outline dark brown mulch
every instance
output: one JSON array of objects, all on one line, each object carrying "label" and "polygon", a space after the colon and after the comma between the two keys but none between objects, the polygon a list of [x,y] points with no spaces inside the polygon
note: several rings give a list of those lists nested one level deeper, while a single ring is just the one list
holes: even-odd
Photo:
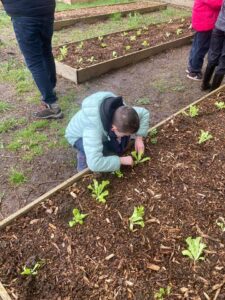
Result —
[{"label": "dark brown mulch", "polygon": [[[88,66],[108,60],[150,47],[162,44],[188,35],[192,32],[189,28],[190,22],[190,18],[175,20],[173,22],[156,25],[152,25],[138,29],[124,32],[116,33],[101,37],[85,40],[82,42],[78,42],[66,45],[67,53],[64,57],[60,58],[60,47],[54,49],[54,55],[57,59],[66,64],[77,69]],[[130,46],[130,49],[126,49],[126,46]],[[145,45],[141,44],[144,42],[148,44]],[[130,40],[134,38],[135,36],[135,40]]]},{"label": "dark brown mulch", "polygon": [[[177,116],[160,128],[157,137],[157,144],[152,145],[147,138],[146,155],[152,157],[150,161],[132,169],[128,168],[124,169],[124,178],[118,179],[111,174],[89,175],[68,189],[59,193],[0,232],[0,266],[0,278],[10,294],[15,295],[21,300],[28,299],[78,300],[95,299],[116,299],[120,300],[129,299],[151,300],[160,287],[171,287],[171,293],[166,299],[189,299],[198,300],[215,297],[219,300],[225,299],[225,282],[224,278],[225,262],[224,234],[216,223],[217,218],[225,216],[224,200],[225,196],[225,131],[224,126],[225,112],[215,108],[214,101],[225,100],[225,92],[221,92],[216,96],[212,96],[201,104],[199,116],[192,118],[182,115]],[[189,236],[202,236],[207,248],[204,254],[205,260],[194,263],[180,253],[186,248],[185,239]],[[87,188],[94,176],[99,180],[110,179],[107,205],[98,204],[91,196]],[[130,232],[128,221],[134,207],[139,205],[145,206],[145,228],[137,227],[135,232]],[[19,274],[23,266],[32,260],[36,260],[44,259],[45,264],[35,278],[25,278]],[[68,222],[72,216],[72,210],[75,206],[88,216],[83,224],[69,229]],[[198,144],[200,129],[211,132],[214,138],[203,144]],[[73,190],[73,197],[69,194]]]},{"label": "dark brown mulch", "polygon": [[90,16],[117,13],[129,10],[133,10],[137,9],[151,7],[156,5],[156,3],[142,2],[140,3],[132,3],[122,4],[112,5],[93,7],[76,9],[67,11],[56,12],[55,15],[55,21],[62,20]]}]

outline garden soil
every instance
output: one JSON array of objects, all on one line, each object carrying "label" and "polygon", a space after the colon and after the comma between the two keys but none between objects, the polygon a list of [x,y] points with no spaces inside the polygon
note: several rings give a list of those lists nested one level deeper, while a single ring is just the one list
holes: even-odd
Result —
[{"label": "garden soil", "polygon": [[[104,75],[98,78],[77,86],[65,79],[58,77],[57,91],[59,96],[59,104],[60,102],[60,97],[65,95],[72,90],[76,93],[74,100],[74,105],[80,104],[83,98],[95,92],[103,90],[109,90],[119,95],[123,96],[126,103],[132,105],[142,105],[149,109],[151,113],[151,126],[166,118],[188,104],[205,95],[200,89],[200,83],[186,78],[185,70],[187,66],[187,57],[191,46],[186,46],[181,48],[172,50],[161,54],[141,62]],[[0,165],[0,220],[29,203],[36,198],[76,173],[73,163],[70,162],[74,160],[74,152],[68,144],[68,148],[60,149],[47,149],[43,155],[36,158],[31,163],[22,161],[21,157],[17,154],[6,149],[0,149],[1,154]],[[30,121],[34,121],[31,115],[36,108],[36,104],[26,101],[26,96],[17,96],[15,90],[8,84],[0,84],[0,90],[1,98],[14,106],[16,110],[15,117],[24,117]],[[11,185],[8,178],[9,170],[18,166],[19,164],[24,170],[29,172],[29,181],[19,187]],[[3,60],[14,58],[21,60],[21,56],[17,48],[9,44],[9,49],[0,52]],[[7,142],[8,134],[5,134],[3,140]]]},{"label": "garden soil", "polygon": [[[163,125],[157,132],[157,144],[152,144],[148,137],[146,141],[146,155],[150,156],[151,160],[132,168],[122,168],[124,178],[116,178],[113,174],[87,175],[69,188],[51,197],[41,205],[0,232],[1,269],[0,276],[10,293],[21,300],[30,299],[49,299],[50,294],[52,300],[76,300],[97,299],[105,300],[118,299],[153,300],[155,294],[162,288],[169,291],[165,299],[176,300],[193,300],[210,299],[225,300],[225,284],[224,277],[225,263],[224,233],[216,223],[225,213],[224,205],[225,193],[225,145],[224,141],[225,131],[224,126],[225,114],[214,106],[215,101],[225,101],[225,92],[220,92],[199,105],[199,114],[195,119],[182,114]],[[200,236],[206,247],[203,253],[204,259],[194,262],[181,254],[186,247],[185,238]],[[92,181],[94,177],[99,181],[108,179],[110,183],[108,187],[109,193],[106,204],[96,203],[87,187]],[[144,205],[145,210],[144,219],[145,227],[135,226],[133,233],[129,228],[129,218],[132,214],[134,206]],[[83,224],[69,229],[68,223],[72,216],[72,211],[75,207],[88,215]],[[19,274],[25,265],[31,267],[41,259],[43,264],[37,275],[25,278]],[[200,129],[211,132],[213,138],[203,144],[198,144]]]}]

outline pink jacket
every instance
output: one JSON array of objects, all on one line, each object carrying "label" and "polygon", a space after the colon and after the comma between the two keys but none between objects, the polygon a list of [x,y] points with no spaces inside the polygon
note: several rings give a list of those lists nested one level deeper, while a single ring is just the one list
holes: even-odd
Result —
[{"label": "pink jacket", "polygon": [[222,3],[223,0],[195,0],[193,8],[192,17],[192,26],[194,30],[199,31],[208,31],[213,29],[219,13]]}]

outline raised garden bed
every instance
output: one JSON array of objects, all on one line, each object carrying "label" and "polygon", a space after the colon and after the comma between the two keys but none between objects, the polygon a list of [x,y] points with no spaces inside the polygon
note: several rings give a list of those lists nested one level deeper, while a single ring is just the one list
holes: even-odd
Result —
[{"label": "raised garden bed", "polygon": [[154,25],[124,32],[119,32],[111,34],[74,43],[67,44],[54,49],[54,55],[57,60],[56,62],[57,74],[58,74],[76,83],[81,83],[90,79],[94,78],[111,70],[120,68],[127,65],[135,63],[156,54],[169,49],[179,47],[189,43],[193,35],[189,29],[190,19],[183,19],[175,20],[171,23]]},{"label": "raised garden bed", "polygon": [[120,13],[122,17],[131,13],[135,13],[136,12],[142,14],[156,11],[166,9],[167,5],[155,2],[150,3],[148,2],[139,2],[141,3],[118,4],[106,6],[101,6],[86,8],[76,9],[67,11],[57,12],[55,14],[54,30],[59,30],[71,26],[79,22],[88,23],[92,23],[100,20],[104,20],[110,17],[116,13]]},{"label": "raised garden bed", "polygon": [[[225,92],[224,87],[195,102],[198,112],[197,117],[189,117],[190,109],[185,108],[186,114],[179,112],[155,127],[158,131],[153,144],[152,136],[147,139],[146,155],[150,156],[151,160],[142,165],[138,165],[132,169],[124,167],[122,179],[110,174],[95,175],[93,174],[79,175],[64,184],[71,186],[61,190],[62,186],[42,197],[45,201],[35,207],[29,206],[0,223],[0,252],[0,278],[12,299],[77,299],[81,300],[92,299],[141,299],[145,300],[154,299],[196,299],[212,299],[221,300],[225,299],[224,261],[225,251],[224,221],[225,211],[224,203],[225,193],[225,150],[224,135],[225,108],[217,109],[215,102],[225,101]],[[193,261],[181,254],[187,247],[185,241],[188,236],[201,237],[206,247],[200,256],[205,259]],[[108,187],[109,193],[106,204],[96,203],[87,187],[92,181],[94,177],[99,181],[108,179],[110,183]],[[145,212],[143,218],[145,227],[135,226],[133,232],[129,228],[129,220],[135,206],[143,206]],[[84,220],[84,224],[69,228],[68,223],[72,218],[72,211],[76,207],[83,213],[88,214]],[[19,275],[24,265],[31,266],[42,259],[42,265],[37,275],[29,276]],[[208,131],[212,136],[209,140],[199,144],[200,130]]]}]

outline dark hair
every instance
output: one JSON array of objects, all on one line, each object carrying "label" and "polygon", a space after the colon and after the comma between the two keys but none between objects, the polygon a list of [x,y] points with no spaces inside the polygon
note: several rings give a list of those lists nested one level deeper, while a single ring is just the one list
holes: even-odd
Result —
[{"label": "dark hair", "polygon": [[132,134],[137,132],[139,128],[140,124],[139,116],[138,115],[134,108],[127,106],[121,106],[114,112],[112,124],[116,126],[119,132]]}]

